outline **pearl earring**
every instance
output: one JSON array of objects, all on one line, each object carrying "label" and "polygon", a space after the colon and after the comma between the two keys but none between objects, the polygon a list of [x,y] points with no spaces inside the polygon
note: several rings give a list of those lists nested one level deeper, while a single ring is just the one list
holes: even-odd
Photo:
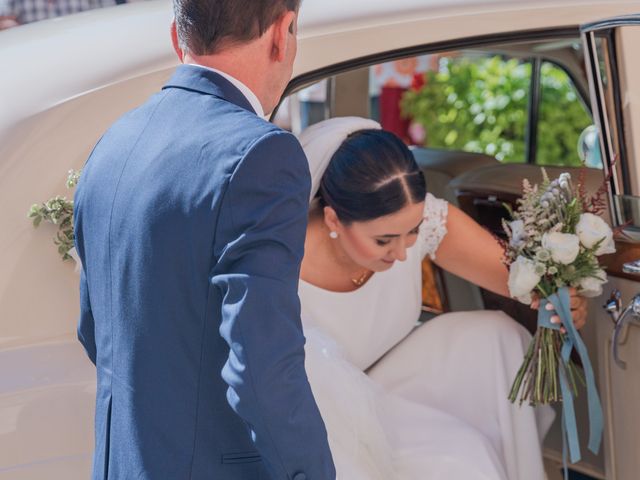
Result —
[{"label": "pearl earring", "polygon": [[338,233],[335,231],[331,231],[329,234],[330,238],[335,239],[339,238],[338,237]]}]

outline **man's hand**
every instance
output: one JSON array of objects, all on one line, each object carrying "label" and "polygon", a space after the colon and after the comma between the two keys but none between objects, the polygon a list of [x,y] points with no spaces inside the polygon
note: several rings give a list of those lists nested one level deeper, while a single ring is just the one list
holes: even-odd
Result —
[{"label": "man's hand", "polygon": [[17,20],[16,17],[10,16],[0,16],[0,31],[15,27],[20,25]]},{"label": "man's hand", "polygon": [[[587,314],[587,299],[579,295],[574,287],[569,288],[570,294],[570,302],[573,321],[575,328],[579,330],[586,324]],[[560,317],[556,314],[551,317],[551,322],[557,324],[561,323]],[[539,307],[539,298],[535,298],[530,307],[537,310]],[[550,302],[546,307],[546,309],[551,311],[555,309]],[[566,333],[566,329],[563,327],[560,328],[561,333]]]}]

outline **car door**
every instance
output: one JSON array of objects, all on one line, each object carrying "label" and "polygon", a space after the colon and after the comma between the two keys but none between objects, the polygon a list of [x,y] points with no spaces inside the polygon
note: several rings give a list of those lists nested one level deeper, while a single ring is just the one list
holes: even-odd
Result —
[{"label": "car door", "polygon": [[[599,130],[600,149],[608,177],[609,200],[612,222],[622,230],[623,239],[617,242],[617,253],[607,259],[610,279],[600,303],[604,303],[612,290],[620,290],[622,310],[629,305],[635,295],[640,294],[640,271],[633,262],[640,259],[640,61],[636,51],[640,38],[640,14],[604,20],[582,26],[582,33],[587,71],[590,83],[591,99],[595,122]],[[627,315],[617,315],[615,302],[611,302],[611,318],[601,309],[593,309],[593,320],[597,325],[600,388],[605,414],[605,467],[607,480],[624,480],[638,478],[640,463],[637,447],[640,437],[640,416],[637,405],[640,395],[640,322],[631,309]]]}]

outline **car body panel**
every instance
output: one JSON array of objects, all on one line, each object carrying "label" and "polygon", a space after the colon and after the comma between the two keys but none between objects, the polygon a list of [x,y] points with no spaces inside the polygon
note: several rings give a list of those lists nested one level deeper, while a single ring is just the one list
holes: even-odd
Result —
[{"label": "car body panel", "polygon": [[[0,478],[15,479],[56,478],[87,478],[92,448],[92,412],[96,373],[74,336],[78,312],[78,278],[72,262],[61,262],[52,241],[56,228],[45,224],[34,230],[26,215],[31,204],[65,193],[65,171],[81,167],[100,135],[121,114],[139,104],[162,86],[178,62],[169,40],[170,2],[157,0],[89,12],[0,32],[0,61],[6,74],[0,77],[0,204],[4,206],[0,239]],[[638,10],[638,1],[566,1],[389,0],[304,0],[300,24],[300,44],[294,77],[341,64],[347,70],[350,61],[422,45],[444,47],[449,41],[571,26],[576,28],[582,23]]]}]

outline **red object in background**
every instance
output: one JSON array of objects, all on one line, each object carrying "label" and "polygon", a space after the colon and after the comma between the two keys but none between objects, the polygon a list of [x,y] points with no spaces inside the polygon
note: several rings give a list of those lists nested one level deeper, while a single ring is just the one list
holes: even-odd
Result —
[{"label": "red object in background", "polygon": [[426,83],[425,73],[414,73],[411,88],[412,90],[417,91],[421,90],[424,86]]},{"label": "red object in background", "polygon": [[380,117],[380,122],[383,129],[391,132],[399,136],[405,143],[409,144],[413,143],[409,135],[409,128],[411,121],[409,118],[402,118],[401,113],[400,102],[404,93],[407,89],[393,86],[383,86],[379,97]]}]

